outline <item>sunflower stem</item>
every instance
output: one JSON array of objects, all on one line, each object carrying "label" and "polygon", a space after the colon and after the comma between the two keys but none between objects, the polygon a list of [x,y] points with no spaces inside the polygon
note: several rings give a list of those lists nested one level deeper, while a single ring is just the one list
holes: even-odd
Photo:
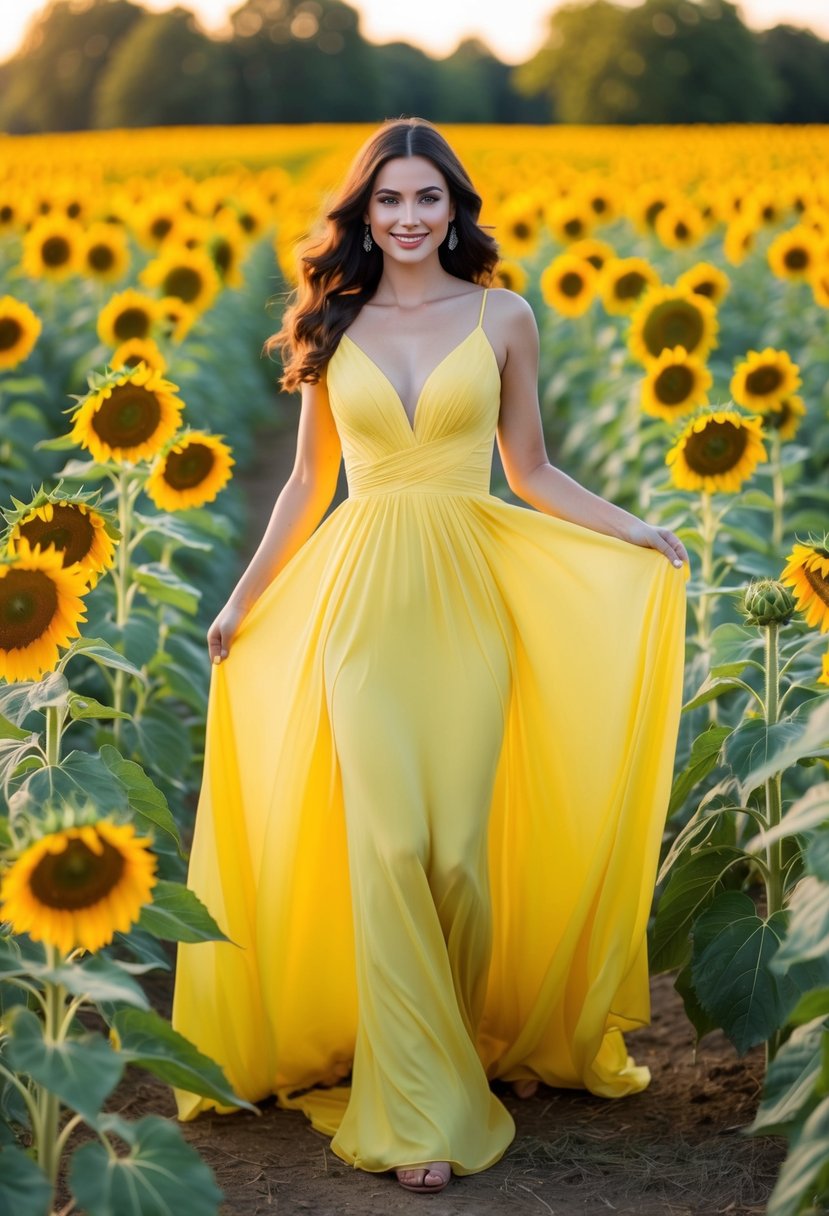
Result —
[{"label": "sunflower stem", "polygon": [[778,431],[774,430],[771,437],[772,445],[772,456],[771,461],[774,506],[773,510],[772,546],[776,553],[781,549],[783,540],[783,512],[785,500],[785,493],[781,457],[781,438]]},{"label": "sunflower stem", "polygon": [[60,748],[63,720],[59,706],[47,706],[46,713],[46,765],[58,766],[60,758]]},{"label": "sunflower stem", "polygon": [[[60,1099],[45,1087],[40,1087],[41,1108],[40,1113],[39,1139],[35,1147],[37,1160],[53,1187],[56,1186],[60,1156],[58,1149],[58,1127],[60,1112]],[[64,986],[47,980],[44,985],[46,998],[44,1040],[48,1044],[57,1042],[66,994]],[[46,945],[46,961],[51,970],[61,963],[61,954],[56,946]]]},{"label": "sunflower stem", "polygon": [[37,1102],[29,1088],[21,1082],[18,1076],[13,1072],[0,1063],[0,1076],[4,1076],[19,1092],[23,1098],[29,1112],[32,1125],[32,1132],[35,1133],[39,1118],[39,1110]]},{"label": "sunflower stem", "polygon": [[[132,523],[132,505],[135,497],[131,494],[129,474],[123,467],[119,472],[117,481],[118,501],[118,525],[121,535],[118,551],[118,557],[113,571],[116,585],[116,626],[122,631],[128,618],[129,610],[128,589],[130,561],[130,538]],[[123,710],[126,687],[126,673],[120,668],[115,672],[113,694],[114,708],[118,711]],[[113,732],[116,744],[120,747],[123,719],[116,717],[113,721]]]},{"label": "sunflower stem", "polygon": [[[710,656],[711,619],[713,604],[714,560],[714,546],[719,518],[712,507],[711,493],[704,489],[701,493],[701,533],[702,541],[701,566],[701,581],[702,585],[697,616],[699,646],[707,660]],[[718,710],[716,698],[708,702],[709,720],[714,724],[718,719]]]},{"label": "sunflower stem", "polygon": [[[765,663],[766,673],[765,701],[767,730],[778,722],[779,714],[779,624],[774,622],[765,627]],[[766,871],[765,875],[767,914],[768,919],[783,908],[783,874],[782,839],[776,839],[766,847]],[[768,830],[780,823],[782,812],[782,775],[779,771],[765,780],[766,824]],[[766,1042],[766,1065],[770,1064],[779,1048],[781,1036],[777,1029]]]}]

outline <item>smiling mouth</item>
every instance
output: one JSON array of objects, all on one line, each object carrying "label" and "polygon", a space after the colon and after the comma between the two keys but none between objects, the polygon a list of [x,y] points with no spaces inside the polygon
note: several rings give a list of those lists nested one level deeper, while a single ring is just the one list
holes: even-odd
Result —
[{"label": "smiling mouth", "polygon": [[391,235],[400,243],[404,245],[409,245],[413,246],[418,244],[423,240],[424,240],[427,234],[424,233],[411,236],[393,233]]}]

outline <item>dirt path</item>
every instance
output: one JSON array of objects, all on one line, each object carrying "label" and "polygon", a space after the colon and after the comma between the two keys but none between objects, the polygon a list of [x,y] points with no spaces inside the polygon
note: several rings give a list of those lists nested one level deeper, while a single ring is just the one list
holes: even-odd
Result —
[{"label": "dirt path", "polygon": [[[741,1061],[719,1031],[705,1037],[694,1061],[692,1033],[669,974],[652,977],[652,1025],[625,1036],[631,1055],[651,1069],[652,1083],[645,1092],[612,1102],[581,1091],[540,1088],[536,1098],[521,1102],[498,1080],[492,1086],[516,1120],[516,1137],[501,1160],[485,1172],[453,1180],[444,1192],[427,1198],[402,1191],[391,1174],[369,1174],[345,1164],[331,1152],[328,1137],[313,1130],[301,1112],[281,1110],[272,1099],[260,1104],[261,1114],[206,1115],[181,1126],[184,1134],[210,1164],[226,1197],[221,1216],[265,1216],[312,1212],[319,1216],[394,1216],[421,1211],[426,1202],[431,1216],[552,1213],[556,1216],[606,1216],[611,1212],[632,1216],[761,1216],[783,1154],[779,1139],[745,1137],[739,1130],[752,1119],[760,1094],[763,1051],[756,1047]],[[151,1077],[131,1070],[107,1105],[133,1120],[150,1113],[176,1116],[171,1090]],[[156,976],[149,991],[155,1007],[169,1017],[172,977]]]},{"label": "dirt path", "polygon": [[[500,1162],[483,1173],[454,1180],[442,1194],[426,1198],[403,1191],[390,1174],[370,1175],[346,1165],[329,1150],[329,1138],[313,1130],[301,1112],[280,1110],[272,1100],[260,1105],[261,1115],[203,1116],[182,1128],[186,1137],[210,1163],[226,1196],[222,1216],[258,1216],[312,1212],[320,1216],[378,1216],[421,1211],[426,1202],[431,1215],[513,1213],[600,1216],[613,1212],[634,1216],[745,1216],[762,1213],[784,1152],[781,1139],[747,1137],[740,1130],[751,1121],[759,1100],[763,1071],[762,1049],[756,1048],[741,1060],[719,1031],[706,1037],[694,1058],[692,1032],[669,974],[652,978],[652,1024],[626,1036],[631,1055],[651,1069],[652,1083],[644,1093],[612,1102],[583,1092],[541,1087],[536,1098],[521,1102],[500,1081],[492,1084],[516,1120],[517,1136]],[[249,556],[257,545],[277,495],[292,467],[298,411],[295,397],[280,405],[278,428],[262,433],[255,463],[241,475],[251,509]],[[132,1069],[108,1106],[134,1119],[148,1113],[176,1114],[169,1088]],[[158,976],[151,985],[154,1004],[169,1017],[172,976]],[[346,491],[343,477],[332,510]]]}]

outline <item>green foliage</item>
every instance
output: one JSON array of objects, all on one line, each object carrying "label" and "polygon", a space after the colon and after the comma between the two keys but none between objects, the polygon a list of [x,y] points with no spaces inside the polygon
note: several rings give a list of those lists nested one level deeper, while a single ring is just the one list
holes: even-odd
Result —
[{"label": "green foliage", "polygon": [[232,111],[234,83],[229,48],[224,44],[210,39],[199,31],[191,14],[180,8],[168,13],[144,13],[119,43],[97,83],[90,113],[90,125],[103,128],[201,124],[224,122]]},{"label": "green foliage", "polygon": [[530,96],[541,92],[550,96],[558,121],[574,123],[667,123],[763,121],[771,115],[776,96],[775,79],[765,70],[755,38],[742,22],[737,7],[726,0],[648,0],[634,7],[622,8],[605,0],[592,0],[585,4],[566,4],[552,14],[547,42],[516,74],[516,85]]}]

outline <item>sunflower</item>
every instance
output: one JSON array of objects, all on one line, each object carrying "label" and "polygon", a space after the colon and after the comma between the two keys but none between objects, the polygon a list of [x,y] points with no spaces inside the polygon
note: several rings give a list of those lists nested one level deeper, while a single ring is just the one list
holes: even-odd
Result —
[{"label": "sunflower", "polygon": [[761,352],[749,351],[747,358],[738,364],[730,385],[731,395],[738,404],[762,411],[775,407],[801,385],[798,366],[793,363],[787,352],[767,348]]},{"label": "sunflower", "polygon": [[715,337],[718,327],[715,307],[710,300],[684,289],[673,287],[650,287],[632,314],[628,344],[633,357],[645,364],[657,357],[667,348],[682,346],[689,353],[703,360],[711,348],[717,345]]},{"label": "sunflower", "polygon": [[606,264],[615,258],[615,250],[606,242],[593,238],[586,238],[569,245],[567,252],[589,262],[597,271],[601,272]]},{"label": "sunflower", "polygon": [[603,268],[598,285],[603,305],[607,312],[614,315],[628,315],[635,309],[643,293],[651,286],[658,286],[660,281],[657,271],[644,259],[636,257],[610,259]]},{"label": "sunflower", "polygon": [[210,306],[221,289],[221,281],[210,255],[202,248],[190,249],[180,246],[173,248],[164,248],[156,258],[149,262],[139,277],[147,286],[160,288],[165,296],[175,296],[198,312],[203,312]]},{"label": "sunflower", "polygon": [[123,278],[129,267],[130,259],[126,234],[121,227],[110,223],[97,223],[90,226],[85,233],[80,262],[83,272],[89,277],[101,282],[115,282]]},{"label": "sunflower", "polygon": [[558,256],[541,272],[540,283],[542,295],[546,303],[563,315],[573,317],[581,315],[588,309],[594,297],[598,274],[592,264],[581,258],[566,253]]},{"label": "sunflower", "polygon": [[33,278],[44,278],[56,281],[64,280],[79,270],[80,254],[83,244],[83,229],[80,224],[63,216],[50,214],[37,219],[24,235],[22,265],[23,272]]},{"label": "sunflower", "polygon": [[0,297],[0,369],[13,368],[26,359],[33,349],[42,328],[40,320],[27,304],[9,295]]},{"label": "sunflower", "polygon": [[721,269],[711,263],[699,262],[679,276],[675,283],[676,287],[707,298],[717,305],[722,301],[730,288],[730,279]]},{"label": "sunflower", "polygon": [[593,180],[589,179],[580,183],[580,194],[593,213],[595,218],[594,222],[601,224],[608,224],[613,222],[619,214],[620,210],[619,198],[611,183],[600,179]]},{"label": "sunflower", "polygon": [[221,442],[221,437],[201,431],[190,431],[175,439],[157,458],[145,484],[145,491],[159,510],[173,511],[200,506],[213,500],[231,478],[231,467],[235,462],[227,445]]},{"label": "sunflower", "polygon": [[787,397],[778,405],[763,412],[763,425],[769,431],[776,431],[782,440],[794,439],[802,419],[806,413],[806,407],[801,397],[794,395]]},{"label": "sunflower", "polygon": [[736,492],[745,480],[752,475],[758,463],[767,461],[760,417],[744,417],[732,409],[716,409],[702,412],[687,423],[665,458],[665,463],[669,466],[673,483],[680,489],[694,490]]},{"label": "sunflower", "polygon": [[655,183],[647,183],[639,188],[630,201],[628,207],[629,216],[637,228],[644,233],[651,233],[654,229],[657,216],[675,197],[670,187]]},{"label": "sunflower", "polygon": [[728,224],[725,235],[723,245],[724,256],[733,266],[741,265],[756,244],[757,228],[753,222],[741,218]]},{"label": "sunflower", "polygon": [[174,394],[179,388],[143,363],[136,368],[113,372],[101,386],[91,388],[73,413],[72,439],[91,452],[95,460],[137,461],[153,458],[180,427],[183,404]]},{"label": "sunflower", "polygon": [[244,232],[231,212],[224,208],[217,216],[214,228],[206,243],[206,247],[224,285],[236,289],[241,288],[244,283],[240,268],[247,249]]},{"label": "sunflower", "polygon": [[696,207],[684,200],[673,200],[660,210],[656,217],[654,226],[657,237],[666,248],[677,249],[689,247],[699,242],[705,231],[705,225],[701,215]]},{"label": "sunflower", "polygon": [[193,308],[177,297],[168,295],[157,302],[158,310],[157,327],[163,336],[179,344],[186,337],[197,318],[197,313]]},{"label": "sunflower", "polygon": [[248,189],[228,199],[226,205],[234,212],[239,225],[245,234],[248,240],[258,240],[270,226],[272,222],[272,212],[265,199],[260,196],[255,190]]},{"label": "sunflower", "polygon": [[113,347],[132,338],[147,338],[159,315],[158,302],[154,298],[132,288],[128,288],[112,297],[98,315],[97,332],[100,339],[104,344]]},{"label": "sunflower", "polygon": [[8,681],[38,680],[43,673],[53,670],[58,661],[58,646],[69,646],[71,639],[79,635],[78,622],[85,620],[85,608],[81,598],[88,589],[83,571],[77,567],[64,568],[61,554],[55,549],[33,548],[25,538],[20,538],[15,555],[0,562],[0,674]]},{"label": "sunflower", "polygon": [[138,204],[133,211],[132,225],[140,242],[146,247],[158,250],[173,229],[177,221],[182,216],[182,204],[178,193],[154,193],[152,197]]},{"label": "sunflower", "polygon": [[781,583],[793,587],[797,609],[804,614],[808,626],[818,626],[821,633],[829,631],[829,549],[825,543],[819,544],[810,540],[806,543],[795,543],[780,578]]},{"label": "sunflower", "polygon": [[505,288],[523,296],[527,286],[528,276],[527,272],[520,262],[509,259],[501,259],[495,268],[492,281],[492,286]]},{"label": "sunflower", "polygon": [[803,225],[799,225],[789,230],[778,234],[769,246],[767,254],[769,265],[774,275],[780,278],[796,280],[803,280],[809,278],[820,261],[824,243],[815,232]]},{"label": "sunflower", "polygon": [[156,857],[149,851],[150,837],[138,837],[132,824],[119,824],[103,819],[91,824],[67,828],[45,835],[31,844],[4,875],[0,895],[0,916],[9,921],[15,933],[26,933],[34,940],[55,946],[65,955],[78,946],[92,953],[111,943],[116,932],[127,932],[138,918],[143,905],[149,901],[155,883]]},{"label": "sunflower", "polygon": [[499,244],[506,255],[512,257],[521,257],[533,253],[537,245],[540,225],[534,198],[524,194],[515,194],[502,204],[499,216]]},{"label": "sunflower", "polygon": [[545,218],[550,231],[560,243],[565,244],[586,238],[595,223],[595,214],[585,200],[577,196],[555,199],[546,209]]},{"label": "sunflower", "polygon": [[682,346],[670,349],[665,349],[659,357],[648,365],[647,373],[642,385],[641,405],[644,412],[671,421],[701,405],[707,404],[706,394],[712,383],[712,375],[701,360],[689,355]]},{"label": "sunflower", "polygon": [[121,343],[113,353],[109,361],[110,366],[117,369],[128,367],[133,368],[142,362],[154,370],[162,374],[167,370],[167,363],[156,342],[150,338],[134,338]]},{"label": "sunflower", "polygon": [[22,537],[32,546],[39,545],[42,549],[53,545],[61,554],[64,568],[78,566],[87,578],[90,591],[96,584],[101,574],[114,563],[115,539],[107,529],[107,518],[86,503],[67,500],[49,500],[48,495],[42,504],[33,505],[15,521],[7,537],[9,553],[15,553]]}]

